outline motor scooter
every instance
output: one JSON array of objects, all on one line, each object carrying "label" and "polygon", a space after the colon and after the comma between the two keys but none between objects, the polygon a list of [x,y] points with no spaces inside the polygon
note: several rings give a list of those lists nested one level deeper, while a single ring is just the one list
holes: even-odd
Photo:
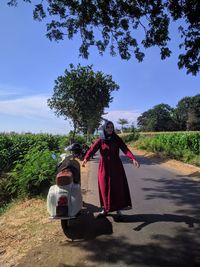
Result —
[{"label": "motor scooter", "polygon": [[[65,148],[65,153],[61,154],[61,160],[58,164],[57,167],[56,184],[50,187],[47,197],[47,209],[50,216],[49,218],[53,220],[61,220],[61,225],[64,232],[66,231],[66,228],[70,226],[70,223],[80,215],[83,205],[81,190],[81,183],[80,164],[77,159],[82,158],[82,150],[80,144],[75,143]],[[56,160],[56,155],[51,156]]]}]

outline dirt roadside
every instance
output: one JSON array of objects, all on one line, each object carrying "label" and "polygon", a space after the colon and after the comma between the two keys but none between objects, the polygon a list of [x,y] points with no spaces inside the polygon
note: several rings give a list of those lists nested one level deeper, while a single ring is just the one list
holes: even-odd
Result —
[{"label": "dirt roadside", "polygon": [[[15,203],[5,214],[0,217],[0,267],[14,267],[20,262],[22,258],[34,248],[40,247],[45,242],[57,241],[58,242],[64,242],[65,237],[62,232],[60,225],[60,221],[49,221],[46,206],[46,201],[43,199],[28,199],[22,202]],[[174,160],[162,160],[161,158],[157,158],[154,154],[149,152],[136,150],[134,148],[133,152],[137,157],[144,156],[155,162],[175,170],[179,172],[180,174],[191,177],[191,179],[200,181],[200,168]],[[89,168],[89,163],[86,167],[81,169],[82,177],[82,190],[83,196],[87,193],[88,187],[88,179],[87,179]],[[77,253],[81,253],[77,246]]]}]

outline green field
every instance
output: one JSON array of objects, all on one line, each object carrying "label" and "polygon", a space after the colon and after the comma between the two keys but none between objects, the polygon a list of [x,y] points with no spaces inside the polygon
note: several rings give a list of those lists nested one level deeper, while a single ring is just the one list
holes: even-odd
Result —
[{"label": "green field", "polygon": [[165,158],[170,158],[175,159],[198,166],[200,166],[200,131],[188,131],[186,132],[146,132],[138,133],[138,137],[137,141],[131,139],[131,134],[126,134],[122,135],[123,140],[128,140],[129,144],[139,149],[150,151],[158,154]]}]

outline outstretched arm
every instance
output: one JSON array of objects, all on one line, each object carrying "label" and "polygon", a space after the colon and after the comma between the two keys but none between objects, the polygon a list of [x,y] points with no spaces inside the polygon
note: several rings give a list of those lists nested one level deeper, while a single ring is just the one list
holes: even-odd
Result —
[{"label": "outstretched arm", "polygon": [[119,136],[118,137],[119,146],[122,151],[132,162],[134,166],[138,168],[140,167],[140,163],[136,160],[134,155],[133,154],[129,149],[127,146]]},{"label": "outstretched arm", "polygon": [[97,152],[100,147],[101,139],[99,138],[90,148],[87,152],[82,163],[82,166],[85,167],[85,165],[90,158]]}]

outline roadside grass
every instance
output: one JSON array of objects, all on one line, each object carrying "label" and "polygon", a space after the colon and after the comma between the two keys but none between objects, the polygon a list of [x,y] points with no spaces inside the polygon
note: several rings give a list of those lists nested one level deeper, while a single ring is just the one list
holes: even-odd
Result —
[{"label": "roadside grass", "polygon": [[0,218],[0,249],[5,264],[14,258],[15,263],[19,261],[30,249],[39,245],[46,240],[51,240],[60,230],[60,221],[53,221],[53,222],[49,220],[46,208],[46,200],[41,198],[32,198],[34,199],[29,199],[18,201],[9,205],[9,207]]}]

